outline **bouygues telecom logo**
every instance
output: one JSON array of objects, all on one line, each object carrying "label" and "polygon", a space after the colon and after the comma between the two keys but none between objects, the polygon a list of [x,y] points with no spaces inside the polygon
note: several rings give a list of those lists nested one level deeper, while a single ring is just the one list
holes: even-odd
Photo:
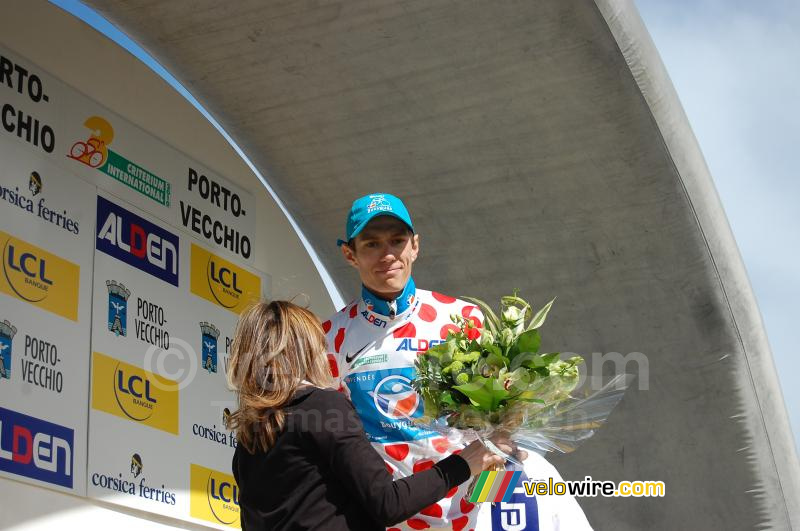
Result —
[{"label": "bouygues telecom logo", "polygon": [[3,274],[0,280],[0,291],[60,316],[74,321],[78,320],[78,310],[80,275],[80,267],[45,250],[0,230],[0,248],[2,248]]},{"label": "bouygues telecom logo", "polygon": [[101,172],[161,205],[169,207],[171,200],[171,187],[170,183],[108,148],[114,138],[114,129],[108,121],[99,116],[91,116],[84,122],[84,126],[90,131],[88,139],[76,141],[70,149],[68,157],[96,169]]},{"label": "bouygues telecom logo", "polygon": [[191,463],[190,476],[190,516],[217,524],[222,524],[239,529],[240,514],[239,499],[239,491],[234,479],[231,475]]},{"label": "bouygues telecom logo", "polygon": [[97,220],[99,229],[96,236],[96,248],[104,253],[109,255],[177,287],[179,286],[179,238],[165,229],[98,195],[97,200]]},{"label": "bouygues telecom logo", "polygon": [[238,314],[250,303],[259,299],[261,291],[261,278],[208,251],[197,245],[191,244],[191,273],[190,286],[191,292],[213,303]]},{"label": "bouygues telecom logo", "polygon": [[179,433],[179,384],[172,380],[164,378],[150,372],[98,352],[93,352],[92,384],[92,408],[135,422],[176,435]]}]

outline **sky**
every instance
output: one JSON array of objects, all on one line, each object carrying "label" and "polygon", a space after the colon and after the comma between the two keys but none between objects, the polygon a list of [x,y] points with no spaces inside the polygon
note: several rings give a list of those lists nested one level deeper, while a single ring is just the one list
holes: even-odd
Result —
[{"label": "sky", "polygon": [[763,0],[759,2],[732,0],[634,0],[669,73],[704,155],[738,245],[766,327],[785,401],[793,428],[796,447],[800,453],[800,387],[793,378],[800,373],[800,359],[794,351],[794,328],[800,320],[800,280],[796,261],[800,258],[800,181],[796,172],[800,164],[800,33],[800,3],[795,0]]},{"label": "sky", "polygon": [[[796,447],[800,453],[800,386],[793,381],[793,374],[800,374],[800,359],[794,352],[794,327],[800,318],[800,311],[794,301],[800,301],[800,284],[794,263],[800,256],[800,181],[792,170],[800,166],[800,102],[798,86],[800,75],[800,3],[795,0],[634,0],[664,62],[704,155],[731,226],[762,313],[795,438]],[[50,0],[97,29],[141,59],[199,109],[239,153],[282,207],[266,179],[198,101],[169,73],[131,39],[77,0]],[[325,279],[336,308],[344,304],[312,248],[303,242]]]}]

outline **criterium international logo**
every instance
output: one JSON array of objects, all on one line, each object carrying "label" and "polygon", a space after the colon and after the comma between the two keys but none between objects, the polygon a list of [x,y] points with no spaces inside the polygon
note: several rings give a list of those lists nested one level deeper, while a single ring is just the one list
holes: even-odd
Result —
[{"label": "criterium international logo", "polygon": [[231,475],[191,463],[190,468],[190,516],[217,524],[221,524],[239,529],[240,514],[239,499],[239,491],[234,479]]},{"label": "criterium international logo", "polygon": [[260,298],[261,288],[261,281],[260,277],[208,251],[197,245],[191,244],[191,273],[190,286],[191,292],[215,304],[238,314],[250,303]]},{"label": "criterium international logo", "polygon": [[0,379],[10,379],[12,364],[12,343],[13,339],[18,329],[7,320],[5,320],[0,323]]},{"label": "criterium international logo", "polygon": [[0,230],[0,247],[2,251],[2,278],[0,278],[0,291],[70,320],[77,321],[81,267]]},{"label": "criterium international logo", "polygon": [[84,126],[90,131],[89,136],[86,140],[78,140],[72,146],[67,156],[90,167],[94,168],[161,205],[169,208],[171,200],[171,187],[170,183],[131,161],[108,147],[114,139],[114,129],[108,121],[99,116],[91,116],[84,122]]},{"label": "criterium international logo", "polygon": [[92,408],[131,421],[146,425],[175,435],[179,434],[179,383],[98,352],[93,352],[92,386]]}]

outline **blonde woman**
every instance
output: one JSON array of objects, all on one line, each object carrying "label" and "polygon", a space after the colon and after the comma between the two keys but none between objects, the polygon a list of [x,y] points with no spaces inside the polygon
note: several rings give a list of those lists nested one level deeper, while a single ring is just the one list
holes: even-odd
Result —
[{"label": "blonde woman", "polygon": [[[393,480],[382,459],[367,440],[359,417],[346,397],[332,388],[323,330],[318,320],[310,311],[285,301],[255,304],[241,315],[233,343],[229,372],[230,383],[238,391],[239,409],[229,416],[229,427],[236,430],[238,443],[233,460],[233,473],[238,485],[243,530],[263,529],[272,531],[310,529],[341,530],[380,530],[409,518],[442,498],[452,489],[474,475],[504,461],[477,442],[437,463],[431,468],[405,478]],[[499,436],[492,439],[503,451],[513,451],[507,438]]]}]

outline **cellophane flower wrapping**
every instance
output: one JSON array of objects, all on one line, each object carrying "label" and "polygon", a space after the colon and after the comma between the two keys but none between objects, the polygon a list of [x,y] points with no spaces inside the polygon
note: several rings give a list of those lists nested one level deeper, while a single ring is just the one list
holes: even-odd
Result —
[{"label": "cellophane flower wrapping", "polygon": [[477,330],[474,320],[455,315],[450,317],[460,330],[450,333],[444,342],[419,355],[415,364],[417,373],[412,385],[423,400],[423,413],[408,418],[418,427],[436,432],[452,447],[461,446],[475,439],[485,440],[498,429],[507,432],[518,446],[544,454],[550,451],[566,453],[574,450],[585,440],[592,436],[607,419],[634,378],[627,374],[614,375],[601,384],[576,386],[582,381],[579,367],[585,362],[580,355],[563,359],[559,352],[540,353],[540,330],[555,300],[549,302],[534,314],[529,303],[516,295],[501,297],[498,314],[482,300],[466,297],[484,312],[483,330]]}]

